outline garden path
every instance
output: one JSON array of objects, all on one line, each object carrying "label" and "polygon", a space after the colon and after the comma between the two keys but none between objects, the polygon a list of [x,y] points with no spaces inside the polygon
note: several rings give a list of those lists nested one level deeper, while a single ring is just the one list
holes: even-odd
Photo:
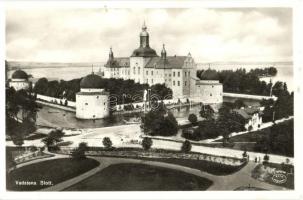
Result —
[{"label": "garden path", "polygon": [[233,174],[225,176],[218,176],[207,173],[199,170],[186,167],[179,165],[166,163],[162,162],[142,160],[136,159],[123,158],[103,157],[90,157],[100,162],[99,166],[87,172],[76,177],[63,182],[53,186],[44,189],[41,191],[61,191],[67,188],[84,180],[111,165],[125,163],[131,163],[144,164],[172,169],[182,171],[186,173],[209,179],[213,181],[213,184],[208,190],[216,191],[221,190],[233,190],[241,186],[248,186],[262,188],[269,190],[285,190],[285,188],[278,186],[259,181],[251,177],[251,170],[257,165],[251,161],[244,167],[239,171]]}]

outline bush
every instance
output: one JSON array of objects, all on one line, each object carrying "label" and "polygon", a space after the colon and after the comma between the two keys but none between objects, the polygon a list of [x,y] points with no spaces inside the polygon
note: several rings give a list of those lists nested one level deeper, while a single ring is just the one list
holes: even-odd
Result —
[{"label": "bush", "polygon": [[152,144],[153,143],[151,138],[145,137],[144,138],[142,141],[142,146],[144,150],[149,150],[151,148]]},{"label": "bush", "polygon": [[263,164],[267,164],[269,160],[269,157],[266,153],[263,158],[264,162],[263,160]]},{"label": "bush", "polygon": [[112,146],[112,142],[109,137],[104,137],[102,142],[105,148],[110,149]]},{"label": "bush", "polygon": [[191,114],[188,116],[188,120],[194,125],[197,123],[198,119],[196,115],[195,114]]},{"label": "bush", "polygon": [[181,147],[181,151],[186,153],[190,152],[192,147],[191,143],[187,140],[185,140]]},{"label": "bush", "polygon": [[87,156],[85,156],[85,150],[86,152],[88,148],[87,143],[83,142],[79,143],[78,149],[77,147],[72,153],[71,156],[76,159],[83,159]]}]

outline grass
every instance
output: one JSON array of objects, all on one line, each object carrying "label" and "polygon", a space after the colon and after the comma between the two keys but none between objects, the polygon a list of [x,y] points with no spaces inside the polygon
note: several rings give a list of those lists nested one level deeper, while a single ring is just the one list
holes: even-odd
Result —
[{"label": "grass", "polygon": [[189,174],[175,170],[141,164],[118,164],[107,167],[93,176],[70,187],[65,190],[72,191],[178,191],[206,190],[212,185],[212,181],[205,178],[199,177]]},{"label": "grass", "polygon": [[[66,158],[61,159],[57,159],[45,161],[35,164],[28,165],[14,170],[7,174],[7,189],[14,191],[33,191],[48,187],[51,185],[41,185],[40,182],[41,181],[51,182],[52,186],[56,184],[77,176],[90,170],[98,166],[100,164],[95,160],[86,158],[77,160],[78,159]],[[37,184],[35,185],[18,185],[15,181],[27,181],[32,182]]]}]

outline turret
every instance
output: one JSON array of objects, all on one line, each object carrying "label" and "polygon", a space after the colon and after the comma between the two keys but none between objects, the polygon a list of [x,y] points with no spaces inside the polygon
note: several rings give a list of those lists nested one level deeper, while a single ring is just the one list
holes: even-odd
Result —
[{"label": "turret", "polygon": [[161,53],[161,58],[165,60],[166,60],[166,55],[167,55],[165,47],[165,44],[163,44],[163,47]]},{"label": "turret", "polygon": [[146,48],[144,47],[149,47],[149,35],[147,31],[147,28],[145,24],[145,20],[142,27],[142,30],[140,34],[140,47]]},{"label": "turret", "polygon": [[114,59],[114,55],[112,49],[112,47],[110,47],[109,58],[109,60],[113,60]]}]

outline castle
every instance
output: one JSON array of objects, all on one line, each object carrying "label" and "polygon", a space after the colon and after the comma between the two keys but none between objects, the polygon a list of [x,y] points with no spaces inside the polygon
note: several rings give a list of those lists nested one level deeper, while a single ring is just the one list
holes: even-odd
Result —
[{"label": "castle", "polygon": [[149,42],[149,34],[146,26],[144,22],[140,36],[140,44],[139,48],[135,49],[130,57],[115,57],[111,48],[110,51],[108,60],[104,67],[104,78],[114,78],[131,79],[139,83],[146,83],[150,85],[163,84],[172,89],[173,93],[173,98],[182,98],[191,96],[194,91],[195,83],[196,69],[196,65],[190,53],[186,56],[168,56],[164,44],[161,52],[161,56],[158,56],[155,50],[150,47]]},{"label": "castle", "polygon": [[[172,89],[174,99],[191,98],[206,104],[219,104],[223,102],[223,88],[221,83],[216,79],[218,78],[211,75],[211,70],[207,70],[204,72],[205,80],[199,80],[196,77],[196,64],[190,53],[186,56],[168,56],[164,44],[161,52],[161,56],[158,56],[155,50],[150,47],[149,42],[149,34],[146,26],[144,22],[140,36],[140,47],[134,50],[130,57],[115,57],[111,47],[110,50],[109,57],[104,67],[103,78],[117,78],[126,80],[130,79],[141,84],[145,83],[150,85],[163,84]],[[95,119],[107,117],[109,113],[109,94],[105,92],[100,83],[101,77],[95,74],[91,74],[82,79],[80,86],[81,90],[76,96],[76,117],[84,119]]]}]

